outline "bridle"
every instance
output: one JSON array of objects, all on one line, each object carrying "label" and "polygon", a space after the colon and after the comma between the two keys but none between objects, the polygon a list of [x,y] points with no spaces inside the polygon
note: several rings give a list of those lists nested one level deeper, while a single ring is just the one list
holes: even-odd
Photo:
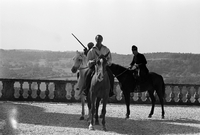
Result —
[{"label": "bridle", "polygon": [[78,70],[83,70],[88,68],[88,66],[84,67],[80,68],[79,66]]},{"label": "bridle", "polygon": [[[83,59],[81,59],[81,63],[77,69],[78,70],[83,70],[88,68],[88,66],[84,67],[80,67],[83,63]],[[80,56],[82,57],[81,54]]]}]

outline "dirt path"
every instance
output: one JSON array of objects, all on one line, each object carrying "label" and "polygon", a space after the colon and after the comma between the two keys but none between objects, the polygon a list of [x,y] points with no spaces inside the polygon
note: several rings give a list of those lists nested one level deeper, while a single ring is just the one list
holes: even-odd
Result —
[{"label": "dirt path", "polygon": [[200,134],[200,107],[195,106],[191,107],[187,106],[165,106],[166,115],[164,120],[161,119],[161,109],[159,105],[156,104],[155,113],[151,119],[148,119],[147,117],[150,110],[150,105],[131,105],[131,113],[129,121],[124,119],[126,111],[125,105],[108,104],[107,107],[106,119],[106,123],[108,131],[106,132],[101,129],[101,125],[95,126],[95,131],[88,131],[87,120],[81,121],[79,120],[81,109],[81,105],[78,103],[73,104],[53,103],[37,103],[11,102],[0,102],[0,134],[12,134],[11,129],[6,122],[9,113],[10,114],[9,118],[16,117],[16,131],[20,135],[86,135],[122,135],[128,134],[137,135],[146,135],[185,134]]}]

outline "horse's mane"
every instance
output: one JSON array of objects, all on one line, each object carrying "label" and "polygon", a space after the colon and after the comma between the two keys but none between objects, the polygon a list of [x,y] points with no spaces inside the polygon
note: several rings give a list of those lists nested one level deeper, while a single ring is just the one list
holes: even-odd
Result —
[{"label": "horse's mane", "polygon": [[127,70],[127,68],[123,66],[118,64],[112,63],[113,64],[116,66],[120,67],[121,71],[123,68],[123,70]]}]

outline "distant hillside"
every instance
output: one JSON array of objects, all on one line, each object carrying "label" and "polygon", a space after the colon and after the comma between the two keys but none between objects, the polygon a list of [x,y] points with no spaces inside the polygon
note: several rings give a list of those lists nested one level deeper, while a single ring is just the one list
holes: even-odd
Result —
[{"label": "distant hillside", "polygon": [[[75,55],[75,51],[60,52],[48,51],[26,50],[4,50],[0,49],[0,78],[26,78],[39,79],[37,78],[44,79],[61,78],[70,79],[75,78],[76,74],[71,73],[72,62],[71,58]],[[166,83],[179,83],[196,84],[200,84],[200,54],[169,53],[145,53],[148,62],[147,67],[148,65],[149,70],[161,74],[164,78]],[[113,53],[112,55],[113,59],[113,63],[116,63],[126,67],[130,64],[133,56],[129,54],[130,55],[124,55]]]}]

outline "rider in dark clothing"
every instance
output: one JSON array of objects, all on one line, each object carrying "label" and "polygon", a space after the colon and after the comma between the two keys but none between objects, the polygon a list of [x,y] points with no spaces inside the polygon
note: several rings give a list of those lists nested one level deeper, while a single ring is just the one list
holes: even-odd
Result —
[{"label": "rider in dark clothing", "polygon": [[90,50],[90,48],[91,50],[94,45],[94,43],[93,42],[89,42],[87,45],[88,49],[87,48],[83,48],[85,49],[83,50],[85,55],[87,56],[87,54]]},{"label": "rider in dark clothing", "polygon": [[138,77],[139,77],[138,81],[139,79],[139,83],[146,80],[147,76],[149,72],[148,68],[146,67],[147,61],[144,55],[138,52],[138,50],[136,46],[134,44],[132,47],[132,53],[134,54],[132,62],[131,61],[130,66],[129,68],[133,70],[139,70],[138,73],[139,71]]}]

